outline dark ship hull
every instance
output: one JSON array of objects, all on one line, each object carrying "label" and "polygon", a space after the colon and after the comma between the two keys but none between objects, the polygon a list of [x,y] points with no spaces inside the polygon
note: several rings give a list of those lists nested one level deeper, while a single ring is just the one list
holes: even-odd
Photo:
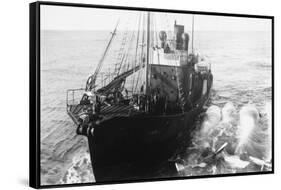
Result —
[{"label": "dark ship hull", "polygon": [[[182,145],[183,141],[188,141],[189,137],[194,125],[194,121],[201,112],[208,101],[210,96],[210,91],[212,83],[212,78],[210,77],[208,92],[198,100],[190,111],[182,113],[166,115],[155,115],[144,113],[131,116],[115,110],[115,114],[109,116],[111,117],[99,124],[91,123],[95,127],[81,130],[77,129],[77,133],[87,136],[91,158],[93,171],[97,182],[144,179],[154,172],[158,164],[169,159],[174,154],[176,149]],[[82,109],[80,104],[71,106],[68,113],[75,122],[79,123],[77,115]]]},{"label": "dark ship hull", "polygon": [[[104,181],[127,180],[147,177],[150,173],[154,172],[154,166],[159,163],[170,158],[183,141],[183,138],[188,138],[185,134],[190,134],[195,118],[202,112],[204,100],[202,104],[190,111],[182,114],[163,116],[147,116],[125,117],[118,117],[104,123],[102,127],[95,129],[94,135],[88,136],[89,146],[92,161],[92,165],[97,182]],[[117,171],[113,171],[115,167]]]}]

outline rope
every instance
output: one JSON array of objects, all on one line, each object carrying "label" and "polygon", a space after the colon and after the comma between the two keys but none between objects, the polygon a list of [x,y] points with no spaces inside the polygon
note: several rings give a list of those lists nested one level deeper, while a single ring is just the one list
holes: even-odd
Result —
[{"label": "rope", "polygon": [[[123,36],[119,50],[119,53],[117,58],[117,62],[115,64],[114,74],[117,75],[118,75],[117,73],[117,69],[118,70],[120,69],[120,65],[123,61],[125,57],[124,58],[125,54],[123,52],[125,48],[128,36],[127,37],[128,33],[128,27],[126,27],[126,29],[123,35]],[[126,26],[128,26],[129,20],[127,20],[127,22]],[[120,60],[118,63],[119,58]]]},{"label": "rope", "polygon": [[103,66],[104,60],[107,55],[109,49],[110,49],[112,41],[113,41],[114,37],[116,34],[117,28],[119,24],[119,20],[118,20],[114,30],[111,34],[111,37],[109,41],[101,58],[93,75],[90,76],[87,81],[86,87],[86,91],[93,90],[91,89],[95,88],[95,83],[98,75],[102,66]]},{"label": "rope", "polygon": [[[140,34],[141,18],[141,12],[139,13],[138,28],[137,38],[136,47],[135,55],[134,64],[134,68],[136,65],[138,53],[139,40]],[[132,89],[132,94],[134,89],[135,76],[134,74],[133,76]],[[134,72],[135,74],[135,71]]]},{"label": "rope", "polygon": [[[124,52],[124,56],[121,63],[120,64],[117,74],[117,76],[119,75],[122,68],[123,63],[127,64],[125,63],[127,62],[128,65],[129,63],[127,61],[128,60],[129,52],[131,48],[134,36],[134,31],[131,36],[129,45],[128,45],[125,54]],[[126,67],[126,65],[123,66]]]},{"label": "rope", "polygon": [[[140,60],[139,64],[140,66],[140,70],[138,74],[137,80],[134,92],[136,91],[138,84],[138,83],[140,79],[141,73],[143,76],[143,71],[142,67],[143,61],[143,51],[144,47],[143,43],[144,45],[145,35],[145,30],[143,29],[143,30],[142,33],[143,33],[142,36],[142,46]],[[144,27],[145,25],[145,19],[143,19],[142,28],[145,28]]]}]

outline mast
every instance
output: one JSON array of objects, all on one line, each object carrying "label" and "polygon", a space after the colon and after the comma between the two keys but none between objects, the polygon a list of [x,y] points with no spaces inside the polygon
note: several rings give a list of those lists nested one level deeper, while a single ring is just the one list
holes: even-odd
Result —
[{"label": "mast", "polygon": [[[138,26],[137,38],[136,45],[135,55],[134,64],[134,68],[135,68],[136,67],[138,55],[138,48],[139,44],[140,32],[141,21],[142,15],[140,11],[139,15]],[[135,78],[135,75],[134,75],[132,85],[132,95],[134,91]],[[134,73],[137,71],[134,69]]]},{"label": "mast", "polygon": [[192,54],[194,54],[194,15],[192,15]]},{"label": "mast", "polygon": [[[141,35],[142,33],[141,42],[141,52],[139,58],[139,65],[142,69],[143,65],[143,59],[145,48],[144,50],[145,45],[144,47],[145,41],[145,23],[146,25],[145,13],[143,13],[142,16],[143,20],[142,18],[142,24],[141,26],[142,30]],[[134,91],[136,91],[136,89],[137,89],[140,78],[143,74],[143,70],[140,71],[142,72],[138,72],[137,80],[136,82]],[[144,67],[146,66],[145,64]]]},{"label": "mast", "polygon": [[101,58],[95,71],[93,75],[91,75],[87,81],[86,87],[86,91],[92,90],[92,88],[94,88],[95,83],[98,73],[99,73],[102,66],[104,60],[106,56],[111,44],[116,33],[119,22],[119,20],[118,20],[114,30],[115,31],[111,32],[111,36],[109,41]]},{"label": "mast", "polygon": [[148,74],[149,64],[150,48],[150,12],[148,12],[147,17],[147,51],[146,66],[145,81],[145,93],[147,96],[149,92],[148,85],[148,79],[149,81]]}]

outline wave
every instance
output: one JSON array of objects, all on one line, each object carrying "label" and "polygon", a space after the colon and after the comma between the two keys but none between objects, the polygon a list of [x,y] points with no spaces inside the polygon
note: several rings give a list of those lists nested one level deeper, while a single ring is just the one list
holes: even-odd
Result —
[{"label": "wave", "polygon": [[[254,105],[247,104],[242,107],[239,112],[236,107],[230,101],[221,107],[213,105],[209,107],[206,113],[202,124],[199,124],[193,135],[192,144],[184,154],[177,156],[181,158],[175,165],[180,175],[185,176],[201,175],[220,174],[250,172],[271,171],[271,125],[266,121],[270,120],[271,116],[270,108],[266,108],[266,113],[260,113]],[[271,107],[271,103],[267,102],[267,107]]]},{"label": "wave", "polygon": [[271,62],[270,60],[254,60],[254,61],[252,60],[245,63],[247,65],[252,65],[256,67],[265,68],[270,68],[272,67]]},{"label": "wave", "polygon": [[63,177],[60,181],[61,184],[65,184],[82,183],[86,183],[95,182],[95,179],[93,174],[90,156],[88,152],[85,152],[85,153],[75,156],[72,161],[71,167],[67,169],[67,170]]}]

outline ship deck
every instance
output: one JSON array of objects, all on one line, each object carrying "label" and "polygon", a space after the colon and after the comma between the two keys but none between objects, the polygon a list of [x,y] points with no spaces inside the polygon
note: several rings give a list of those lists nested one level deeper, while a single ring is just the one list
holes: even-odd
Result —
[{"label": "ship deck", "polygon": [[[126,117],[134,115],[143,113],[143,112],[136,109],[131,105],[125,105],[122,104],[118,105],[105,105],[101,106],[101,109],[99,115],[105,118],[103,119],[106,120],[115,117]],[[87,105],[77,104],[75,105],[68,105],[67,113],[75,123],[77,125],[79,124],[78,120],[81,115],[85,113],[85,109],[86,110],[90,107],[92,107],[92,105]]]}]

